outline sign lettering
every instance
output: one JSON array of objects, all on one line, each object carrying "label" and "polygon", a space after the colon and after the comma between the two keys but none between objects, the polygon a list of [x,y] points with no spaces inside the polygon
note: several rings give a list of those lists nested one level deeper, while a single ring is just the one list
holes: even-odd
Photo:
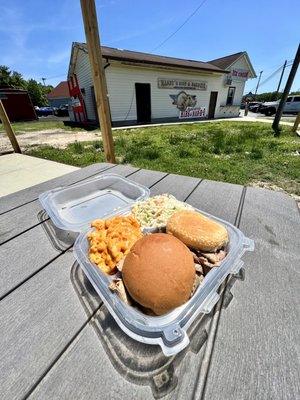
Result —
[{"label": "sign lettering", "polygon": [[179,114],[179,119],[195,118],[200,117],[205,117],[207,114],[207,109],[206,107],[202,107],[198,108],[189,107],[184,110],[185,111],[180,111]]},{"label": "sign lettering", "polygon": [[184,80],[171,79],[163,78],[158,78],[158,88],[165,89],[176,89],[203,90],[207,90],[207,83],[204,81]]},{"label": "sign lettering", "polygon": [[246,80],[248,79],[249,71],[245,70],[237,69],[233,69],[231,72],[231,77],[235,80]]}]

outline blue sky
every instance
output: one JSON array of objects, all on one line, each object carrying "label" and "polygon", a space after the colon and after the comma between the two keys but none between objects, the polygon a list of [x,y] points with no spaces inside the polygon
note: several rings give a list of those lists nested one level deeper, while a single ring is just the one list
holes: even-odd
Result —
[{"label": "blue sky", "polygon": [[[290,61],[294,59],[300,39],[300,0],[265,0],[260,2],[254,1],[226,0],[191,0],[187,2],[176,0],[153,0],[149,1],[127,0],[96,0],[101,42],[105,46],[202,61],[206,61],[242,51],[247,51],[257,75],[263,70],[258,93],[277,90],[281,71],[278,69],[283,65],[285,60]],[[45,2],[40,0],[0,0],[0,64],[22,73],[25,79],[33,78],[39,81],[45,76],[47,84],[56,85],[67,76],[72,41],[85,42],[85,37],[79,0],[53,0]],[[246,83],[245,92],[254,91],[258,80],[252,79]],[[291,90],[300,90],[300,67],[299,69]],[[287,67],[280,89],[285,85],[291,67]],[[277,70],[273,78],[269,77]]]}]

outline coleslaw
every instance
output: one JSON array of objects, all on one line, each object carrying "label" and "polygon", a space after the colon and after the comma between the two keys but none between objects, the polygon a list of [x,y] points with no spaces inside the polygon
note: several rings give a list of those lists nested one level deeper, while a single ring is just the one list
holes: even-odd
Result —
[{"label": "coleslaw", "polygon": [[185,209],[193,209],[191,206],[176,199],[173,195],[167,194],[160,195],[154,196],[142,201],[137,202],[131,209],[132,215],[140,223],[142,227],[155,228],[155,227],[160,228],[166,225],[168,219],[171,215],[180,210]]}]

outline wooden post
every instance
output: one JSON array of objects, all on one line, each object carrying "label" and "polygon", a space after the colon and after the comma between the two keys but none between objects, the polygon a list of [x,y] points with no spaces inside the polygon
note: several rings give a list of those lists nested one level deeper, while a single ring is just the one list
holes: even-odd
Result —
[{"label": "wooden post", "polygon": [[19,145],[16,138],[12,127],[9,120],[2,102],[0,98],[0,118],[8,136],[11,143],[16,153],[22,153]]},{"label": "wooden post", "polygon": [[107,95],[107,88],[104,69],[102,62],[102,56],[98,25],[95,4],[94,0],[80,0],[88,50],[89,57],[93,78],[94,88],[98,113],[106,160],[109,162],[115,163],[115,159],[111,125],[109,105]]},{"label": "wooden post", "polygon": [[283,111],[284,106],[285,104],[291,88],[300,62],[300,45],[299,43],[297,51],[287,82],[281,99],[278,108],[273,122],[272,127],[275,132],[279,132],[279,124]]},{"label": "wooden post", "polygon": [[296,118],[294,125],[292,129],[293,132],[296,132],[300,122],[300,111],[299,111]]}]

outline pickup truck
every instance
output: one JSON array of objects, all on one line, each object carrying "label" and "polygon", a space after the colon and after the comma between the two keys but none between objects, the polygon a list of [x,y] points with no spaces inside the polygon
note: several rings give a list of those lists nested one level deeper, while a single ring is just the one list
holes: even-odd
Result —
[{"label": "pickup truck", "polygon": [[[297,96],[288,96],[288,97],[285,104],[283,109],[283,113],[296,114],[300,111],[300,95],[295,95]],[[266,102],[261,105],[259,109],[259,112],[265,114],[266,116],[270,116],[276,113],[279,106],[280,100],[272,102]]]}]

